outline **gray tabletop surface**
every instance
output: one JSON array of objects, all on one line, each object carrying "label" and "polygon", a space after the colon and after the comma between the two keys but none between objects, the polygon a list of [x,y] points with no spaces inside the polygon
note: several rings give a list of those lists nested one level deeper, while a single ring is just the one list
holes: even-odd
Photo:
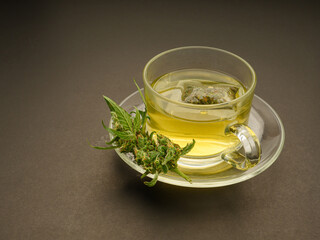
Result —
[{"label": "gray tabletop surface", "polygon": [[[320,25],[319,4],[305,1],[288,3],[267,1],[108,1],[81,3],[51,2],[44,1],[36,3],[1,5],[0,10],[1,25],[0,46],[0,165],[0,239],[199,239],[320,239],[319,198],[319,157]],[[230,51],[246,59],[255,69],[258,79],[256,94],[264,99],[277,111],[285,126],[286,136],[284,149],[275,163],[263,173],[245,182],[221,188],[201,189],[184,188],[161,183],[152,188],[145,187],[140,179],[140,175],[123,162],[114,151],[99,151],[88,147],[87,138],[91,141],[99,140],[106,133],[101,124],[102,119],[108,120],[110,116],[101,95],[106,95],[119,102],[137,89],[132,82],[133,77],[142,86],[142,71],[147,61],[158,53],[172,48],[189,45],[212,46]]]}]

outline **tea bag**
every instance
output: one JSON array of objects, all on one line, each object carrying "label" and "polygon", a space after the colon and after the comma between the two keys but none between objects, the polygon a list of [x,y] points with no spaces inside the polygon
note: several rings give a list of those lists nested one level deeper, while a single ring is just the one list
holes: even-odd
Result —
[{"label": "tea bag", "polygon": [[191,86],[186,86],[183,92],[182,97],[182,101],[186,103],[199,104],[216,104],[228,102],[234,100],[239,89],[239,87],[216,84],[216,86],[195,86],[189,85]]}]

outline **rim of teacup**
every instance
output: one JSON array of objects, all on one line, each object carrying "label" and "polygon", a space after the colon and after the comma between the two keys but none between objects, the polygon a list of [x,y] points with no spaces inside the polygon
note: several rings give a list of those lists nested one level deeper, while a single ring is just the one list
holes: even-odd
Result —
[{"label": "rim of teacup", "polygon": [[[222,49],[206,46],[183,46],[185,47],[180,47],[167,50],[160,53],[156,55],[148,61],[143,70],[143,79],[145,87],[149,89],[154,94],[160,98],[161,98],[166,101],[176,104],[191,108],[218,108],[223,107],[234,104],[240,102],[247,97],[252,94],[253,95],[257,80],[256,78],[256,74],[252,66],[245,60],[239,56],[231,52]],[[209,104],[203,105],[187,103],[176,101],[165,97],[153,89],[148,80],[147,79],[147,74],[149,66],[155,61],[162,56],[175,51],[179,51],[187,49],[193,49],[191,48],[198,49],[206,49],[210,50],[224,52],[222,53],[228,54],[238,59],[246,65],[252,74],[253,82],[247,91],[241,96],[235,99],[228,102],[215,104]]]}]

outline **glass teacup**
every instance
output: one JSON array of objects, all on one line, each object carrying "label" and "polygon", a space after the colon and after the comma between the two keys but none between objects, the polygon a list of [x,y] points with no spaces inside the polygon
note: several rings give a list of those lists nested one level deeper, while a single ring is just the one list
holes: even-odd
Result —
[{"label": "glass teacup", "polygon": [[216,48],[196,46],[178,48],[166,51],[154,57],[146,64],[143,75],[147,108],[150,119],[147,124],[147,130],[163,134],[182,147],[194,139],[196,143],[192,151],[187,155],[181,158],[178,163],[181,170],[190,174],[210,174],[226,170],[231,167],[235,167],[241,170],[245,170],[254,166],[259,162],[261,155],[261,150],[259,141],[255,134],[247,125],[256,83],[256,76],[252,67],[244,60],[235,54]]}]

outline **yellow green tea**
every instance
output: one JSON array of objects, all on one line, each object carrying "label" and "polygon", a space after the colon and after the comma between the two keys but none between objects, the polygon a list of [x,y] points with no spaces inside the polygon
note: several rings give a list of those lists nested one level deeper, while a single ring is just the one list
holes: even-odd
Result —
[{"label": "yellow green tea", "polygon": [[228,147],[233,147],[240,142],[235,136],[231,135],[226,136],[225,132],[226,126],[236,123],[246,123],[249,115],[251,100],[246,102],[231,104],[227,104],[231,101],[242,96],[246,91],[245,87],[237,80],[230,76],[220,72],[198,69],[187,69],[173,72],[166,74],[155,80],[152,84],[152,88],[163,97],[146,96],[148,112],[151,119],[147,124],[147,128],[149,132],[154,130],[168,137],[180,145],[183,146],[195,139],[196,143],[194,149],[187,155],[190,157],[201,158],[214,156],[220,153]]}]

